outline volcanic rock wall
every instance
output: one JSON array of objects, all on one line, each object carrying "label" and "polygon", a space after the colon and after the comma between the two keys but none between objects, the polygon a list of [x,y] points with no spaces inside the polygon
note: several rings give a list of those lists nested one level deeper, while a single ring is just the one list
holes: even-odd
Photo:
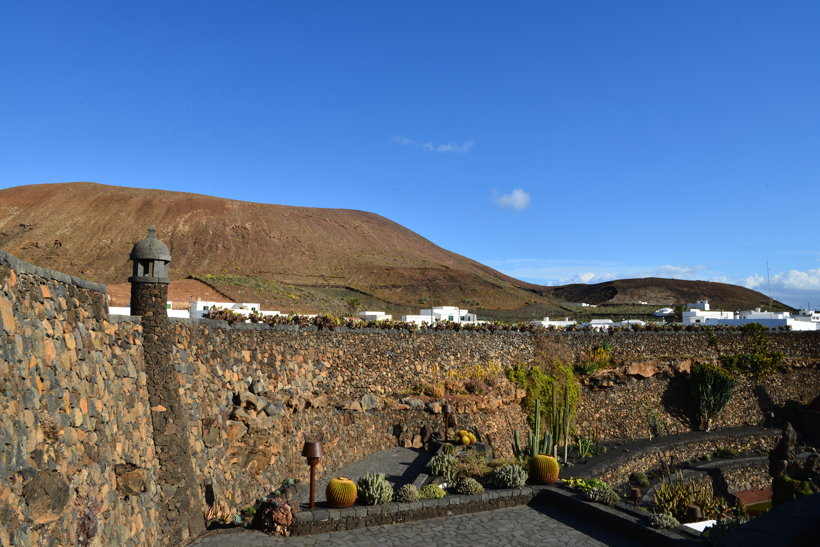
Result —
[{"label": "volcanic rock wall", "polygon": [[[168,351],[190,430],[178,432],[193,448],[194,481],[208,503],[218,500],[238,511],[277,486],[284,477],[306,478],[308,468],[300,454],[304,439],[321,438],[326,445],[319,472],[333,470],[383,448],[399,445],[420,447],[442,429],[441,398],[420,395],[419,384],[466,378],[477,369],[580,357],[608,342],[615,368],[585,378],[577,422],[582,432],[597,430],[605,439],[646,437],[652,422],[663,432],[688,430],[686,373],[695,360],[714,360],[717,354],[704,334],[691,332],[591,333],[508,333],[371,331],[326,331],[199,320],[169,320]],[[23,263],[0,250],[0,544],[43,545],[163,544],[162,496],[151,415],[151,408],[143,347],[143,332],[139,318],[108,317],[104,287]],[[758,383],[743,382],[717,427],[763,422],[789,398],[807,402],[820,393],[820,333],[772,333],[772,347],[786,353],[788,368]],[[502,378],[487,395],[446,396],[455,407],[454,426],[476,430],[502,454],[508,454],[512,429],[525,429],[519,403],[523,393]],[[746,343],[736,333],[716,333],[723,352],[741,351]]]},{"label": "volcanic rock wall", "polygon": [[154,526],[157,512],[156,467],[141,344],[141,329],[138,321],[116,321],[108,317],[104,287],[26,264],[0,251],[0,545],[87,545],[90,537],[99,544],[123,545],[131,541],[144,545],[157,543]]}]

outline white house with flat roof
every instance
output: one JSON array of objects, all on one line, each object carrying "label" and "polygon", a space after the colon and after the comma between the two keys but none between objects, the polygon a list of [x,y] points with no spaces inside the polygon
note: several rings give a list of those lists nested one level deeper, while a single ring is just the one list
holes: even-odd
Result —
[{"label": "white house with flat roof", "polygon": [[[254,312],[264,315],[283,315],[278,311],[259,310],[260,304],[254,303],[213,302],[197,300],[190,302],[188,310],[174,310],[170,301],[166,302],[166,309],[168,317],[185,318],[201,318],[205,316],[209,310],[216,308],[221,308],[225,309],[248,316]],[[131,315],[131,309],[129,305],[125,307],[109,307],[109,314],[114,315]]]},{"label": "white house with flat roof", "polygon": [[751,323],[758,323],[770,329],[775,329],[787,327],[794,331],[813,331],[820,330],[820,313],[810,310],[801,310],[793,314],[786,312],[774,312],[764,311],[759,308],[737,312],[714,310],[710,310],[708,301],[699,301],[695,304],[689,304],[687,310],[683,312],[683,325],[690,325],[696,324],[710,326],[740,326]]},{"label": "white house with flat roof", "polygon": [[255,312],[262,315],[283,315],[278,311],[260,310],[260,303],[245,303],[223,302],[217,302],[197,300],[190,302],[189,313],[189,318],[201,318],[209,311],[215,308],[220,308],[248,316]]},{"label": "white house with flat roof", "polygon": [[590,322],[583,323],[578,326],[583,329],[584,328],[589,327],[590,330],[596,331],[600,331],[609,330],[617,325],[610,319],[592,319]]},{"label": "white house with flat roof", "polygon": [[442,306],[429,309],[421,309],[419,315],[406,315],[402,316],[402,321],[415,323],[419,325],[424,324],[432,324],[436,322],[443,321],[465,324],[475,324],[482,323],[477,320],[477,315],[466,310],[451,306]]},{"label": "white house with flat roof", "polygon": [[539,326],[546,328],[554,327],[555,328],[564,328],[575,325],[576,321],[566,318],[563,320],[552,320],[548,317],[544,317],[543,320],[538,321],[531,321],[530,323],[534,325]]},{"label": "white house with flat roof", "polygon": [[364,321],[373,321],[392,320],[392,315],[386,313],[382,311],[363,311],[358,313],[359,318]]}]

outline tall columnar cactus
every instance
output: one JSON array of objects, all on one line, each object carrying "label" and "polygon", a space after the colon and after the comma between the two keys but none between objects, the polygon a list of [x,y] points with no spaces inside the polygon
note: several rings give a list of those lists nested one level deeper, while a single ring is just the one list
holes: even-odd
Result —
[{"label": "tall columnar cactus", "polygon": [[442,477],[448,482],[452,481],[455,469],[455,463],[456,459],[454,455],[441,453],[433,457],[428,464],[428,467],[434,475]]},{"label": "tall columnar cactus", "polygon": [[528,448],[522,447],[518,431],[514,431],[514,435],[513,450],[516,457],[520,459],[527,457],[533,458],[539,454],[543,454],[552,452],[553,444],[553,436],[550,431],[546,431],[541,436],[541,401],[536,399],[536,405],[534,423],[534,431],[530,430],[528,433]]}]

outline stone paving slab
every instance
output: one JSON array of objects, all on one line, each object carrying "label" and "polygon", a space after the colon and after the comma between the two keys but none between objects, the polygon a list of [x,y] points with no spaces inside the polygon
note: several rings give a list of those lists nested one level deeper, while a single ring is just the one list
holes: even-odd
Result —
[{"label": "stone paving slab", "polygon": [[333,546],[372,545],[405,547],[415,545],[458,546],[468,545],[487,546],[513,545],[518,546],[554,545],[571,546],[636,546],[640,543],[589,523],[586,519],[549,505],[537,504],[430,520],[339,532],[289,538],[268,536],[260,532],[238,529],[211,531],[189,543],[189,547],[265,547],[279,545],[306,546]]},{"label": "stone paving slab", "polygon": [[[395,488],[403,484],[419,482],[422,478],[426,478],[426,466],[433,454],[421,449],[394,447],[374,454],[335,471],[326,474],[317,480],[316,491],[316,502],[321,505],[326,501],[325,494],[325,489],[329,481],[336,476],[344,476],[356,481],[364,474],[370,472],[384,473],[387,480],[393,484]],[[299,485],[296,500],[303,504],[309,503],[309,484],[304,483]]]}]

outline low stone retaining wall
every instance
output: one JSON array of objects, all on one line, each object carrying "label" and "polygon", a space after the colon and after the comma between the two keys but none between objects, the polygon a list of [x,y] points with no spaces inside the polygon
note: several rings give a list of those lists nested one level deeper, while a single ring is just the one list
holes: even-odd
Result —
[{"label": "low stone retaining wall", "polygon": [[774,447],[782,434],[781,430],[770,428],[742,428],[711,432],[694,432],[672,437],[663,437],[631,444],[619,453],[602,459],[603,461],[575,471],[564,468],[561,473],[572,473],[584,478],[596,477],[616,486],[626,483],[630,474],[638,471],[647,472],[660,467],[662,461],[671,465],[694,461],[711,455],[720,448],[729,448],[741,453],[766,453]]}]

